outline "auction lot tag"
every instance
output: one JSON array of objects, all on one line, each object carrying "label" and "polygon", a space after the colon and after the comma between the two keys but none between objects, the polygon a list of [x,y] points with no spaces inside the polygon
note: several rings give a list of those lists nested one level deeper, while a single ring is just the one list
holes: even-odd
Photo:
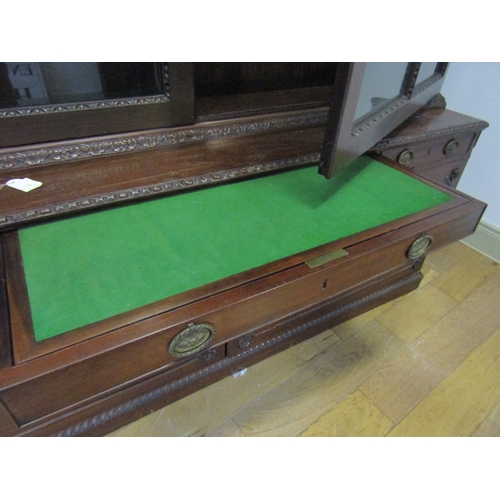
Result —
[{"label": "auction lot tag", "polygon": [[41,186],[42,182],[37,181],[27,178],[21,179],[12,179],[5,183],[7,186],[26,192],[31,191]]}]

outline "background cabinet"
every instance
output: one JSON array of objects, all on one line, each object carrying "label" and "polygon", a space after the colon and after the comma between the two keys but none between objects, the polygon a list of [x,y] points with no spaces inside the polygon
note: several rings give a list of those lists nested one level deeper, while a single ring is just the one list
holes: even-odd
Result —
[{"label": "background cabinet", "polygon": [[[99,435],[180,397],[368,309],[416,288],[421,279],[420,268],[428,250],[439,248],[473,232],[485,205],[451,189],[461,173],[485,122],[448,111],[439,97],[416,114],[410,98],[418,84],[439,82],[443,72],[435,71],[419,82],[415,64],[404,75],[406,94],[399,99],[375,103],[376,114],[399,103],[396,109],[414,110],[413,116],[367,148],[392,171],[428,186],[447,198],[442,204],[406,215],[253,268],[44,340],[35,341],[17,231],[48,221],[56,221],[122,206],[135,207],[135,203],[240,181],[247,183],[266,178],[281,188],[280,174],[320,164],[336,103],[352,104],[345,86],[342,99],[331,99],[332,92],[353,66],[328,63],[284,63],[270,66],[262,63],[202,64],[167,64],[170,93],[162,111],[153,103],[119,105],[112,113],[97,106],[90,110],[53,111],[0,118],[5,143],[0,155],[2,182],[14,177],[29,177],[43,182],[43,186],[27,195],[4,187],[0,199],[0,223],[3,251],[0,294],[0,428],[4,434],[39,435]],[[215,325],[217,334],[198,351],[177,359],[168,348],[193,323]],[[135,109],[151,110],[153,121],[130,125]],[[392,130],[404,114],[387,112],[387,120],[376,120]],[[307,192],[308,201],[322,203],[318,191]],[[125,127],[116,134],[108,119]],[[361,122],[349,121],[346,130]]]}]

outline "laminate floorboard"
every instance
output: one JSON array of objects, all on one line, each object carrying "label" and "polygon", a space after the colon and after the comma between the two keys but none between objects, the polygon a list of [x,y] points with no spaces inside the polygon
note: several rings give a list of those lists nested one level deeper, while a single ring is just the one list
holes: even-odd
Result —
[{"label": "laminate floorboard", "polygon": [[429,255],[423,268],[424,280],[416,291],[364,314],[275,356],[248,368],[245,373],[229,377],[110,434],[115,437],[138,436],[205,436],[209,437],[282,436],[364,436],[500,436],[500,264],[459,242]]}]

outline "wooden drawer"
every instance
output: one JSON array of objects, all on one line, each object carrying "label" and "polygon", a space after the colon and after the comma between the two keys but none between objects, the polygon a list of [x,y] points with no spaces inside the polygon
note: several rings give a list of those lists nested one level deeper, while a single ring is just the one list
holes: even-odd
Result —
[{"label": "wooden drawer", "polygon": [[383,156],[391,159],[408,168],[415,168],[436,163],[436,165],[445,161],[451,161],[458,157],[462,157],[466,160],[476,142],[479,135],[476,131],[466,133],[443,137],[430,141],[415,142],[386,149],[380,152]]},{"label": "wooden drawer", "polygon": [[[120,392],[146,378],[140,375],[152,375],[162,370],[151,370],[152,363],[142,361],[147,358],[160,359],[165,350],[163,344],[154,352],[141,354],[134,352],[135,364],[129,360],[124,366],[119,366],[133,346],[128,346],[108,355],[103,355],[32,379],[1,392],[0,397],[17,423],[21,426],[63,409],[73,410],[83,403],[88,404],[93,401],[108,397],[111,393],[110,389]],[[225,348],[212,348],[205,352],[170,367],[166,376],[166,381],[171,381],[217,362],[225,357]],[[162,337],[156,340],[161,343]],[[116,373],[121,373],[117,378]]]},{"label": "wooden drawer", "polygon": [[432,164],[426,164],[415,168],[414,172],[426,179],[436,182],[449,187],[456,188],[461,177],[464,171],[469,157],[457,157],[454,161]]},{"label": "wooden drawer", "polygon": [[276,344],[283,343],[288,347],[346,321],[381,304],[394,299],[417,288],[422,278],[422,274],[418,271],[422,264],[422,260],[375,277],[347,292],[321,302],[298,314],[283,319],[276,323],[247,332],[243,335],[227,343],[227,357],[234,357],[240,356],[245,358],[247,353],[264,348],[266,343],[271,347]]},{"label": "wooden drawer", "polygon": [[[191,324],[207,323],[215,327],[215,336],[207,349],[221,345],[265,325],[300,312],[328,299],[348,293],[393,270],[420,261],[408,257],[409,248],[423,233],[433,238],[432,247],[438,248],[472,232],[484,208],[481,203],[466,203],[401,226],[396,230],[385,230],[380,234],[369,239],[363,238],[351,244],[348,238],[324,247],[326,253],[343,248],[347,255],[314,268],[303,263],[193,303],[135,323],[87,341],[20,364],[0,373],[1,398],[19,423],[23,424],[126,384],[183,362],[169,353],[169,347],[176,336]],[[199,363],[207,362],[200,356]]]},{"label": "wooden drawer", "polygon": [[65,412],[57,413],[24,428],[21,435],[37,436],[41,435],[86,436],[101,435],[137,419],[182,397],[225,377],[236,373],[266,358],[324,331],[324,330],[395,298],[416,289],[422,278],[422,274],[413,270],[411,265],[372,281],[365,287],[359,287],[351,293],[324,302],[296,315],[275,322],[240,339],[246,341],[251,338],[250,344],[245,348],[236,350],[232,348],[238,341],[234,340],[220,347],[226,349],[227,355],[202,368],[189,364],[180,369],[169,370],[154,375],[116,391],[104,400],[93,401],[80,407],[78,413],[80,418],[76,424]]},{"label": "wooden drawer", "polygon": [[[388,277],[392,280],[399,272],[412,273],[419,269],[427,250],[437,249],[470,234],[476,226],[485,208],[484,204],[452,191],[447,191],[447,201],[435,206],[262,266],[106,320],[98,322],[41,342],[30,340],[29,304],[23,291],[20,261],[14,237],[8,238],[6,261],[12,346],[16,354],[10,365],[0,371],[0,400],[19,426],[35,425],[35,421],[75,412],[94,401],[99,402],[131,387],[163,374],[175,380],[181,374],[194,373],[204,367],[218,364],[226,357],[226,348],[233,355],[235,341],[297,318],[328,303],[340,305],[355,293],[361,297]],[[174,339],[179,340],[179,334],[189,344],[193,338],[200,342],[202,352],[186,350],[187,357],[178,357],[171,349]],[[207,324],[214,328],[214,337],[189,333],[192,325]],[[410,253],[415,244],[420,253]]]},{"label": "wooden drawer", "polygon": [[[37,377],[1,392],[2,399],[19,422],[24,424],[32,420],[74,404],[159,370],[172,367],[183,360],[169,353],[169,348],[174,340],[194,326],[208,324],[213,326],[215,334],[207,348],[219,346],[236,337],[305,309],[317,303],[346,292],[360,284],[403,264],[408,261],[407,252],[415,237],[414,229],[410,231],[401,231],[398,236],[392,233],[377,238],[376,247],[366,241],[346,247],[347,255],[315,269],[303,264],[197,302],[134,324],[88,342],[88,349],[97,350],[104,342],[109,343],[113,337],[120,337],[122,345],[84,360],[76,360],[59,370],[42,375],[39,371],[47,360],[42,356],[13,368],[11,375],[17,371],[22,372],[24,365],[39,373]],[[446,238],[438,226],[431,231],[438,245]],[[421,233],[431,228],[426,225],[421,227]],[[55,351],[52,359],[63,353]],[[125,343],[132,336],[137,338]],[[31,401],[29,406],[25,405],[26,400]]]}]

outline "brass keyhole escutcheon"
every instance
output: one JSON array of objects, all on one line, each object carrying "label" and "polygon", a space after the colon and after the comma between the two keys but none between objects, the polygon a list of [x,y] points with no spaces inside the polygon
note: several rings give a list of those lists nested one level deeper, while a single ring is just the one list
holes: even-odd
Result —
[{"label": "brass keyhole escutcheon", "polygon": [[215,327],[208,323],[201,323],[197,324],[191,323],[190,325],[175,336],[170,343],[168,350],[171,355],[175,357],[185,357],[196,353],[200,351],[210,344],[215,334]]},{"label": "brass keyhole escutcheon", "polygon": [[430,245],[432,244],[434,238],[427,234],[425,234],[415,240],[410,247],[407,253],[408,259],[416,259],[426,254]]}]

